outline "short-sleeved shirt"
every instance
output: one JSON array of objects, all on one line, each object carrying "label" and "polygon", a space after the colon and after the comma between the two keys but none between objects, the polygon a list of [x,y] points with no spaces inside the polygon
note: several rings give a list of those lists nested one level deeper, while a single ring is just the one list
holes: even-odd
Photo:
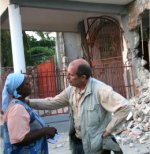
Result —
[{"label": "short-sleeved shirt", "polygon": [[27,133],[29,133],[30,129],[30,117],[28,113],[24,107],[22,105],[18,104],[10,104],[7,111],[4,116],[4,120],[8,123],[7,124],[9,135],[11,145],[12,144],[18,143],[22,141]]}]

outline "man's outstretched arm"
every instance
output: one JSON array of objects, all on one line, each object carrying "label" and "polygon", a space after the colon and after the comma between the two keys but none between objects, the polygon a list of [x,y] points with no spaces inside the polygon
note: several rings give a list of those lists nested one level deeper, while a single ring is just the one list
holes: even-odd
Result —
[{"label": "man's outstretched arm", "polygon": [[50,97],[42,99],[29,99],[28,102],[29,106],[30,106],[35,109],[42,110],[52,110],[62,108],[69,105],[69,100],[67,90],[64,90],[64,91],[54,97]]}]

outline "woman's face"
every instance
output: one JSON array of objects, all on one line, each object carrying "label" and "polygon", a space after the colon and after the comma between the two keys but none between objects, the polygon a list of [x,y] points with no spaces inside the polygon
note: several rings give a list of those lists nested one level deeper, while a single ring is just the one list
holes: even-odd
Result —
[{"label": "woman's face", "polygon": [[19,94],[24,98],[30,95],[31,93],[31,88],[29,80],[28,76],[27,78],[26,76],[23,82],[17,89],[18,94]]}]

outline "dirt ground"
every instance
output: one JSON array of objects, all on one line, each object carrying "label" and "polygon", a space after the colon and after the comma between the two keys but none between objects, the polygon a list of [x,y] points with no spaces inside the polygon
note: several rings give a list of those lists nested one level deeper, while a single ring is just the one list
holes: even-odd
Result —
[{"label": "dirt ground", "polygon": [[49,149],[49,154],[71,154],[70,150],[69,149],[69,140],[68,133],[61,133],[60,136],[60,138],[57,143],[53,144],[48,143]]}]

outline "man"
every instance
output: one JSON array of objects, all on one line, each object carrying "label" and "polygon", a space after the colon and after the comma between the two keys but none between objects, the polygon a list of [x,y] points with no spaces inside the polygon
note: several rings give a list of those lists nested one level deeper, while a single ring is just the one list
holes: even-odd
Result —
[{"label": "man", "polygon": [[[58,95],[53,98],[39,99],[30,99],[29,102],[32,107],[38,109],[51,109],[49,110],[61,108],[70,105],[70,133],[69,131],[70,137],[70,144],[73,154],[110,154],[111,147],[104,149],[103,141],[109,136],[110,136],[112,131],[124,120],[125,120],[130,111],[130,107],[127,100],[119,94],[114,91],[111,87],[91,77],[91,69],[89,63],[83,59],[78,59],[71,62],[68,67],[67,72],[67,78],[70,84],[67,88]],[[119,154],[122,153],[121,149]],[[112,118],[112,113],[114,114]],[[111,142],[109,142],[110,147]]]}]

